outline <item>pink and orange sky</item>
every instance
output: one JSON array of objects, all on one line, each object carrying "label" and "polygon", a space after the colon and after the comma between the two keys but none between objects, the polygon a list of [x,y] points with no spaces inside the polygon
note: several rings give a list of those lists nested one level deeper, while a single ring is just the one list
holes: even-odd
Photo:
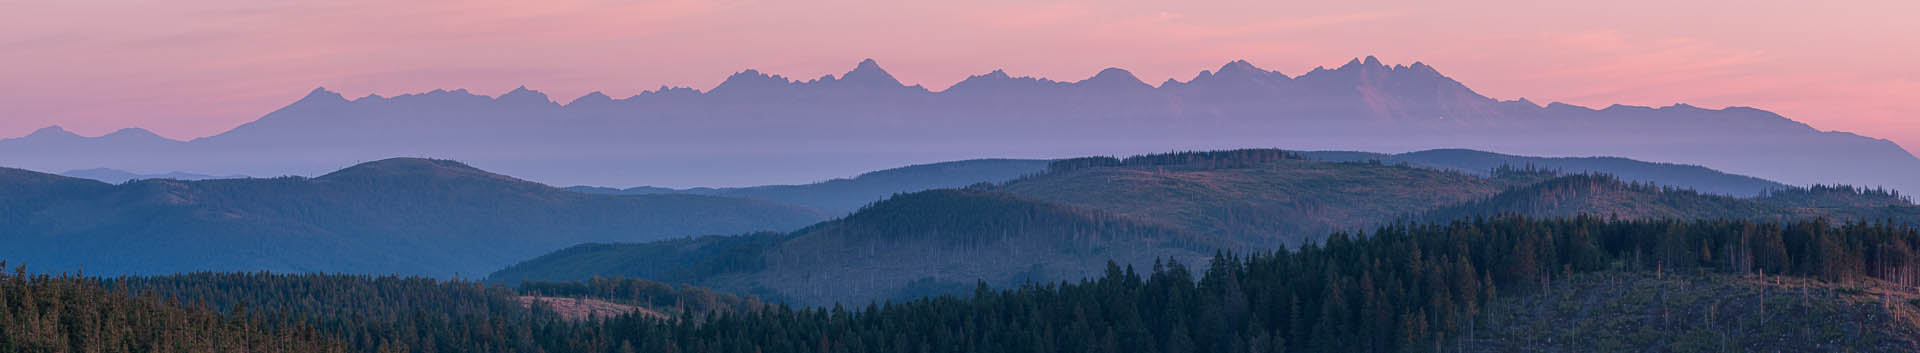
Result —
[{"label": "pink and orange sky", "polygon": [[1920,20],[1920,0],[1810,1],[1374,1],[1370,2],[1190,1],[819,1],[415,0],[405,1],[169,0],[0,1],[0,137],[15,137],[55,123],[90,137],[125,127],[144,127],[171,138],[208,136],[257,118],[320,85],[354,96],[462,88],[494,95],[525,84],[563,102],[595,90],[622,97],[663,85],[710,88],[731,73],[749,68],[806,78],[845,72],[862,58],[875,58],[904,82],[942,89],[968,76],[1002,68],[1013,74],[1077,80],[1110,66],[1129,69],[1145,80],[1183,79],[1238,58],[1295,76],[1316,66],[1336,66],[1355,56],[1376,55],[1390,64],[1425,61],[1489,97],[1600,106],[1616,103],[1642,105],[1752,106],[1775,111],[1820,129],[1849,131],[1920,147]]}]

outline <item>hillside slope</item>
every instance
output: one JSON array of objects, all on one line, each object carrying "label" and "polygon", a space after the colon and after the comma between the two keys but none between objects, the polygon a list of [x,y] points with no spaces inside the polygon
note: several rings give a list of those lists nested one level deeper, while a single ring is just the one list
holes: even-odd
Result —
[{"label": "hillside slope", "polygon": [[1090,158],[1057,161],[1048,172],[1006,183],[995,189],[1022,196],[1111,212],[1125,217],[1177,227],[1198,234],[1222,237],[1265,246],[1296,245],[1336,231],[1349,231],[1387,222],[1428,209],[1469,201],[1550,177],[1545,173],[1514,170],[1491,178],[1458,172],[1377,163],[1316,161],[1294,152],[1275,150],[1236,150],[1135,156],[1126,159]]},{"label": "hillside slope", "polygon": [[1157,258],[1175,257],[1193,260],[1219,249],[1242,247],[1232,242],[1194,236],[1165,227],[1143,224],[1100,212],[980,190],[933,190],[896,196],[843,218],[784,235],[767,234],[732,237],[711,237],[639,244],[591,244],[578,246],[514,265],[489,276],[490,282],[514,284],[529,280],[560,281],[584,280],[592,276],[649,278],[657,281],[690,283],[705,287],[786,300],[803,306],[915,297],[971,290],[975,281],[1003,287],[1029,281],[1074,280],[1099,273],[1108,261],[1145,266]]},{"label": "hillside slope", "polygon": [[1492,324],[1471,340],[1459,340],[1457,349],[1466,352],[1611,352],[1644,351],[1696,352],[1715,351],[1781,352],[1912,352],[1920,349],[1920,298],[1909,288],[1879,281],[1825,282],[1793,277],[1766,277],[1711,274],[1602,273],[1577,275],[1534,294],[1500,299],[1489,305],[1486,322]]},{"label": "hillside slope", "polygon": [[211,352],[330,353],[347,351],[348,341],[343,337],[327,335],[309,322],[281,321],[271,328],[256,321],[238,320],[222,312],[201,306],[189,306],[158,296],[136,296],[99,279],[73,276],[30,276],[0,263],[0,351],[13,352]]},{"label": "hillside slope", "polygon": [[610,194],[690,194],[755,199],[814,208],[838,215],[850,213],[868,204],[896,194],[943,188],[955,188],[980,183],[997,183],[1044,171],[1049,160],[994,159],[977,159],[908,166],[864,173],[852,178],[830,180],[816,183],[797,185],[775,185],[733,188],[708,188],[672,189],[653,187],[638,187],[623,189],[591,187],[570,187],[566,189],[580,192]]},{"label": "hillside slope", "polygon": [[1444,223],[1462,219],[1516,214],[1540,217],[1612,216],[1627,219],[1697,219],[1879,221],[1920,222],[1920,209],[1894,193],[1838,187],[1781,190],[1762,198],[1739,198],[1626,182],[1603,175],[1563,175],[1541,170],[1494,168],[1491,177],[1405,165],[1318,161],[1280,150],[1236,150],[1135,156],[1124,159],[1097,157],[1055,161],[1046,172],[1001,184],[900,195],[842,218],[793,233],[686,239],[643,244],[585,244],[536,258],[494,273],[488,280],[508,284],[531,280],[580,280],[596,276],[623,276],[697,285],[813,305],[956,292],[975,279],[1002,286],[1028,279],[1067,280],[1080,279],[1106,258],[1137,266],[1154,257],[1197,258],[1214,250],[1249,251],[1319,242],[1324,236],[1401,222]]},{"label": "hillside slope", "polygon": [[84,270],[91,274],[157,274],[214,270],[227,271],[332,272],[445,276],[483,274],[516,261],[577,243],[597,241],[642,241],[689,235],[794,229],[824,219],[824,215],[811,210],[759,201],[690,195],[617,196],[574,193],[479,170],[456,162],[420,159],[390,159],[358,165],[316,178],[237,179],[196,181],[144,180],[118,185],[17,170],[0,170],[0,236],[9,245],[0,249],[0,258],[50,271]]},{"label": "hillside slope", "polygon": [[1485,217],[1507,214],[1517,214],[1538,217],[1571,217],[1583,215],[1629,219],[1744,219],[1780,221],[1817,218],[1825,218],[1836,221],[1895,221],[1908,224],[1920,224],[1920,208],[1896,193],[1843,187],[1791,188],[1769,192],[1766,197],[1746,198],[1704,194],[1691,190],[1628,182],[1606,175],[1569,175],[1510,190],[1481,199],[1426,211],[1419,219],[1431,222],[1444,222],[1476,216]]},{"label": "hillside slope", "polygon": [[1546,157],[1520,156],[1463,149],[1438,149],[1395,154],[1329,151],[1301,152],[1305,156],[1320,160],[1361,162],[1376,160],[1389,164],[1407,163],[1411,165],[1485,175],[1503,166],[1552,170],[1565,174],[1608,174],[1629,182],[1649,183],[1695,190],[1704,193],[1744,197],[1758,196],[1773,190],[1788,189],[1788,185],[1749,176],[1732,174],[1696,165],[1648,162],[1618,157]]}]

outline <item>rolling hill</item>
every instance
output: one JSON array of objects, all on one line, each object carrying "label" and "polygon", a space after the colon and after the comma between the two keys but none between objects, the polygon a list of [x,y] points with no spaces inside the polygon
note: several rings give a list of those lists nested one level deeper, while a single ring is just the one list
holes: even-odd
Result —
[{"label": "rolling hill", "polygon": [[1004,183],[994,189],[1025,197],[1100,210],[1135,219],[1176,227],[1198,234],[1228,238],[1269,247],[1284,244],[1296,245],[1329,233],[1364,228],[1427,209],[1464,202],[1542,180],[1550,175],[1538,172],[1513,171],[1490,177],[1436,169],[1362,162],[1323,162],[1293,152],[1277,150],[1237,150],[1146,155],[1120,159],[1100,157],[1064,160],[1054,163],[1048,172]]},{"label": "rolling hill", "polygon": [[1552,170],[1565,174],[1581,174],[1588,173],[1607,174],[1629,182],[1652,183],[1695,190],[1705,193],[1744,197],[1758,196],[1773,190],[1787,189],[1791,186],[1764,179],[1727,173],[1696,165],[1648,162],[1616,157],[1543,157],[1519,156],[1463,149],[1437,149],[1395,154],[1325,151],[1300,153],[1311,158],[1332,161],[1362,162],[1376,160],[1391,164],[1404,164],[1485,175],[1502,166],[1521,168],[1528,167]]},{"label": "rolling hill", "polygon": [[201,271],[329,272],[447,276],[483,274],[520,260],[575,244],[598,241],[644,241],[699,234],[734,234],[751,231],[796,229],[827,217],[817,211],[761,201],[693,195],[616,196],[579,194],[484,171],[453,161],[401,158],[361,164],[315,178],[295,177],[191,181],[155,179],[117,185],[15,169],[0,169],[0,240],[9,245],[0,249],[0,258],[46,271],[85,271],[90,274],[158,274]]},{"label": "rolling hill", "polygon": [[488,280],[509,285],[523,281],[579,280],[597,276],[623,276],[692,284],[811,305],[821,305],[964,291],[973,280],[1002,285],[1030,279],[1071,280],[1090,275],[1107,258],[1137,266],[1153,258],[1201,259],[1215,249],[1246,251],[1319,242],[1326,235],[1403,222],[1445,222],[1465,218],[1516,214],[1541,217],[1608,216],[1629,219],[1740,219],[1778,221],[1823,218],[1835,221],[1920,221],[1920,209],[1895,193],[1846,187],[1788,188],[1750,199],[1627,182],[1605,175],[1564,175],[1540,169],[1493,168],[1487,176],[1401,164],[1320,161],[1282,150],[1235,150],[1147,155],[1124,158],[1091,157],[1054,161],[1046,172],[995,185],[979,185],[960,190],[937,190],[896,196],[842,218],[791,233],[685,239],[643,244],[585,244],[536,258],[494,273]]},{"label": "rolling hill", "polygon": [[1539,217],[1571,217],[1586,215],[1628,219],[1745,219],[1779,221],[1818,218],[1825,218],[1837,221],[1892,221],[1907,224],[1920,224],[1920,208],[1896,192],[1825,186],[1780,189],[1759,197],[1743,198],[1699,193],[1691,190],[1628,182],[1606,175],[1569,175],[1510,190],[1481,199],[1427,211],[1419,218],[1429,222],[1442,222],[1471,217],[1488,217],[1506,214],[1518,214]]},{"label": "rolling hill", "polygon": [[984,182],[997,183],[1044,171],[1049,160],[998,159],[978,159],[908,166],[864,173],[854,177],[800,185],[774,185],[736,188],[705,188],[675,189],[652,187],[638,187],[623,189],[583,186],[566,188],[573,191],[607,194],[689,194],[754,199],[815,208],[834,214],[848,214],[863,206],[896,194],[943,188],[956,188]]},{"label": "rolling hill", "polygon": [[566,249],[506,268],[488,277],[489,282],[517,284],[523,281],[578,281],[594,276],[647,278],[667,282],[680,282],[727,291],[752,294],[804,305],[824,305],[880,299],[910,298],[971,290],[977,281],[1002,287],[1024,282],[1070,280],[1098,274],[1110,260],[1144,267],[1158,258],[1175,257],[1194,261],[1217,249],[1242,247],[1232,242],[1198,237],[1165,227],[1143,224],[1100,212],[980,190],[933,190],[897,196],[862,209],[852,215],[790,233],[697,238],[639,244],[588,244]]}]

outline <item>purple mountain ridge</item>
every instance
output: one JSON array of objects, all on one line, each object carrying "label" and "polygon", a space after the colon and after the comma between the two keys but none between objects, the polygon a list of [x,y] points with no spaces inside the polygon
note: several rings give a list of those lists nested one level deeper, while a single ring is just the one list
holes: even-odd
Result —
[{"label": "purple mountain ridge", "polygon": [[1616,156],[1649,161],[1692,164],[1794,184],[1839,183],[1920,191],[1920,160],[1890,141],[1814,128],[1767,111],[1744,107],[1708,109],[1682,104],[1663,107],[1611,106],[1599,109],[1564,104],[1488,98],[1421,62],[1390,66],[1370,56],[1293,76],[1237,60],[1189,78],[1150,85],[1124,69],[1108,68],[1078,82],[1015,76],[999,70],[972,76],[940,92],[902,83],[870,58],[842,75],[800,80],[750,69],[735,73],[710,90],[666,86],[619,99],[597,91],[563,103],[525,86],[493,98],[456,89],[352,100],[322,87],[280,109],[223,133],[186,142],[167,140],[138,130],[87,139],[53,127],[20,138],[0,140],[0,165],[41,170],[67,170],[105,167],[128,170],[192,170],[205,173],[259,175],[314,175],[342,165],[397,156],[447,158],[549,184],[719,186],[806,182],[907,164],[988,157],[1048,158],[1248,147],[1389,152],[1458,148],[1537,156]]}]

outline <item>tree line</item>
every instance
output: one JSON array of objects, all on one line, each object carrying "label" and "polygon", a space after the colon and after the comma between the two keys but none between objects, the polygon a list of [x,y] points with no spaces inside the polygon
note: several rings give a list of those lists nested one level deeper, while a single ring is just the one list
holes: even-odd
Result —
[{"label": "tree line", "polygon": [[[19,272],[0,280],[0,321],[9,330],[0,347],[46,347],[50,336],[72,347],[125,341],[91,333],[87,327],[129,327],[191,337],[197,332],[238,332],[233,337],[312,339],[313,347],[338,347],[347,351],[714,352],[1437,352],[1472,342],[1494,297],[1529,294],[1579,273],[1603,271],[1694,272],[1799,276],[1831,281],[1877,280],[1913,286],[1920,271],[1920,229],[1887,223],[1776,222],[1751,220],[1624,220],[1589,217],[1549,219],[1504,216],[1428,224],[1394,224],[1361,234],[1338,233],[1298,248],[1243,254],[1221,253],[1202,265],[1165,261],[1144,269],[1110,265],[1103,276],[1074,282],[1034,283],[1000,290],[981,285],[968,295],[868,304],[862,307],[798,308],[771,303],[757,309],[722,311],[698,319],[688,310],[669,320],[637,314],[584,322],[565,322],[537,307],[525,310],[497,303],[522,292],[464,282],[308,275],[203,274],[155,279],[84,280],[77,277],[27,277]],[[46,325],[84,317],[109,318],[131,309],[62,309],[62,319],[48,319],[47,307],[103,305],[110,298],[131,302],[199,322],[222,324],[165,325],[122,320],[112,324]],[[635,298],[645,285],[606,280],[571,285],[547,284],[521,288],[557,294]],[[163,304],[168,296],[206,304]]]}]

